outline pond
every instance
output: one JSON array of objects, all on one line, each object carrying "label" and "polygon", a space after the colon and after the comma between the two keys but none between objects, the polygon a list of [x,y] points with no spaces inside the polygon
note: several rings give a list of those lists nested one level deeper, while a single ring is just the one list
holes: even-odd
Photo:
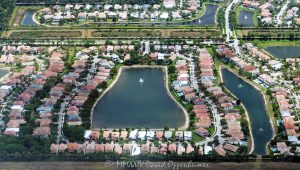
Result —
[{"label": "pond", "polygon": [[35,26],[36,24],[33,20],[33,16],[35,12],[36,11],[26,11],[23,19],[21,25],[24,26]]},{"label": "pond", "polygon": [[253,137],[254,143],[254,149],[253,154],[261,155],[266,154],[266,146],[273,136],[273,132],[269,117],[265,106],[263,97],[261,93],[255,88],[251,85],[246,82],[230,71],[226,68],[222,68],[221,73],[222,71],[223,82],[226,88],[233,94],[242,102],[246,109],[251,123],[250,123],[252,130]]},{"label": "pond", "polygon": [[295,58],[300,57],[300,46],[268,46],[270,47],[266,47],[266,51],[273,55],[275,57],[280,59],[291,58]]},{"label": "pond", "polygon": [[252,27],[255,26],[254,21],[254,12],[243,10],[241,10],[239,14],[238,21],[239,19],[239,25],[248,27]]},{"label": "pond", "polygon": [[184,112],[180,107],[169,95],[165,83],[165,73],[163,69],[159,68],[126,68],[121,71],[120,76],[114,85],[102,97],[95,106],[92,119],[92,126],[96,128],[163,128],[167,126],[171,128],[176,128],[184,126],[186,118]]},{"label": "pond", "polygon": [[217,10],[219,6],[211,4],[206,4],[205,7],[205,13],[200,17],[192,21],[188,22],[184,22],[183,24],[181,23],[180,25],[203,25],[201,26],[214,25],[215,23],[215,19]]}]

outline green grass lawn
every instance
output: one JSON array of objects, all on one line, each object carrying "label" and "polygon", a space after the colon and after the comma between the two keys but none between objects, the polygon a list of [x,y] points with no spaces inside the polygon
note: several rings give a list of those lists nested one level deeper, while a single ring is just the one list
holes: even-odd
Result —
[{"label": "green grass lawn", "polygon": [[206,130],[208,130],[210,135],[214,134],[215,130],[215,127],[213,126],[210,127]]},{"label": "green grass lawn", "polygon": [[278,40],[262,41],[256,40],[252,42],[255,46],[257,46],[261,48],[265,48],[269,46],[300,46],[300,40],[295,41],[283,40]]},{"label": "green grass lawn", "polygon": [[197,142],[203,141],[205,139],[194,132],[196,131],[193,131],[192,136],[192,142],[196,143]]}]

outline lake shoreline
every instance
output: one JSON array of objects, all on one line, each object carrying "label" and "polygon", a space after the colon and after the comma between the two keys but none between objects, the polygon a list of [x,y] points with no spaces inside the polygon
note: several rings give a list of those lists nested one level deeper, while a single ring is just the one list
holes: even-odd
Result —
[{"label": "lake shoreline", "polygon": [[[118,71],[117,76],[111,81],[113,81],[104,91],[95,102],[92,108],[91,114],[90,119],[91,117],[91,126],[93,127],[92,120],[93,122],[92,118],[94,113],[94,110],[97,104],[100,100],[108,91],[112,89],[120,77],[121,74],[123,70],[128,69],[147,68],[155,68],[162,69],[164,73],[164,84],[167,91],[167,93],[171,99],[172,100],[178,105],[183,112],[185,117],[185,121],[184,125],[178,128],[179,129],[184,130],[188,128],[189,126],[189,115],[187,111],[175,98],[170,91],[168,84],[169,83],[169,79],[168,70],[166,66],[161,66],[153,65],[155,66],[143,65],[134,65],[132,66],[121,66]],[[150,129],[157,130],[162,130],[165,128],[161,127],[163,128],[152,128]],[[116,129],[114,128],[104,128],[107,129]],[[99,129],[101,128],[91,128],[94,129]],[[174,128],[169,128],[172,129],[176,129]]]}]

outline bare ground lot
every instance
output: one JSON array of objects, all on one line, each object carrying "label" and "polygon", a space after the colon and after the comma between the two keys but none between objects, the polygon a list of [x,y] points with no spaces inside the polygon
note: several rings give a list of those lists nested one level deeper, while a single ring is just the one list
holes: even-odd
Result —
[{"label": "bare ground lot", "polygon": [[181,37],[185,37],[194,38],[198,37],[202,38],[206,38],[213,35],[214,33],[215,32],[205,31],[200,30],[198,31],[173,31],[170,33],[170,37],[174,38]]},{"label": "bare ground lot", "polygon": [[[108,163],[100,162],[0,162],[0,169],[13,169],[17,170],[22,169],[22,170],[27,169],[34,169],[51,170],[62,169],[67,170],[71,170],[88,169],[86,170],[103,169],[147,169],[151,170],[162,169],[176,169],[174,163],[170,162],[165,162],[164,167],[158,168],[154,168],[149,166],[150,164],[145,163],[143,167],[137,168],[130,168],[125,166],[121,167],[117,167],[117,163],[113,163],[109,162]],[[177,168],[180,169],[186,169],[197,170],[202,169],[233,170],[237,169],[250,170],[260,170],[258,169],[267,170],[278,170],[282,169],[289,170],[295,170],[299,169],[300,163],[290,162],[263,162],[257,161],[259,162],[239,162],[241,163],[233,162],[209,162],[205,163],[205,162],[200,163],[203,167],[193,168]],[[163,164],[163,162],[157,163],[151,162],[152,166],[156,164]]]},{"label": "bare ground lot", "polygon": [[154,31],[146,30],[143,31],[139,30],[130,30],[126,31],[122,30],[115,30],[111,31],[98,31],[92,32],[92,37],[157,37],[161,36],[161,33],[158,31],[152,32]]},{"label": "bare ground lot", "polygon": [[30,11],[31,10],[35,11],[40,9],[43,7],[39,6],[19,6],[15,7],[14,11],[11,17],[11,20],[10,25],[11,29],[15,29],[21,27],[21,23],[24,17],[26,11]]},{"label": "bare ground lot", "polygon": [[80,31],[13,31],[7,36],[10,38],[20,38],[18,39],[25,38],[39,38],[58,37],[67,37],[65,38],[72,37],[80,37],[82,36],[82,32]]}]

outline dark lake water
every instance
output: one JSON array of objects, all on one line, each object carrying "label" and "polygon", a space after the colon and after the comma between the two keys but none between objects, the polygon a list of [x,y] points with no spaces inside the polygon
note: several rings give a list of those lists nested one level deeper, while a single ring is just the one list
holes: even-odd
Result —
[{"label": "dark lake water", "polygon": [[185,23],[179,25],[204,25],[202,26],[210,25],[214,25],[215,23],[216,12],[218,8],[218,6],[216,5],[210,4],[206,4],[205,7],[206,9],[204,15],[199,18],[189,22],[185,22]]},{"label": "dark lake water", "polygon": [[268,52],[277,58],[282,59],[289,58],[293,58],[300,57],[300,46],[268,46],[270,47],[266,47],[266,51]]},{"label": "dark lake water", "polygon": [[245,10],[241,10],[239,14],[238,21],[239,19],[239,24],[242,26],[246,26],[250,27],[255,26],[253,18],[254,14],[254,12],[247,11]]},{"label": "dark lake water", "polygon": [[[133,69],[124,69],[116,83],[97,103],[93,113],[92,122],[93,126],[97,128],[123,128],[136,127],[143,128],[147,127],[150,128],[162,128],[166,126],[173,128],[184,126],[185,121],[185,117],[183,112],[179,106],[175,103],[168,94],[165,85],[165,74],[163,70],[158,68],[135,68]],[[139,81],[141,77],[144,81],[142,84]]]},{"label": "dark lake water", "polygon": [[26,11],[22,22],[21,25],[24,26],[35,26],[36,24],[33,20],[33,16],[35,12],[36,11]]},{"label": "dark lake water", "polygon": [[8,74],[9,73],[9,69],[0,69],[0,78],[1,78]]},{"label": "dark lake water", "polygon": [[246,107],[251,124],[254,141],[254,149],[253,153],[259,155],[266,154],[266,146],[271,139],[273,131],[271,126],[269,117],[264,104],[264,100],[262,95],[259,91],[249,84],[227,69],[223,67],[222,74],[225,87],[239,99],[244,105]]}]

